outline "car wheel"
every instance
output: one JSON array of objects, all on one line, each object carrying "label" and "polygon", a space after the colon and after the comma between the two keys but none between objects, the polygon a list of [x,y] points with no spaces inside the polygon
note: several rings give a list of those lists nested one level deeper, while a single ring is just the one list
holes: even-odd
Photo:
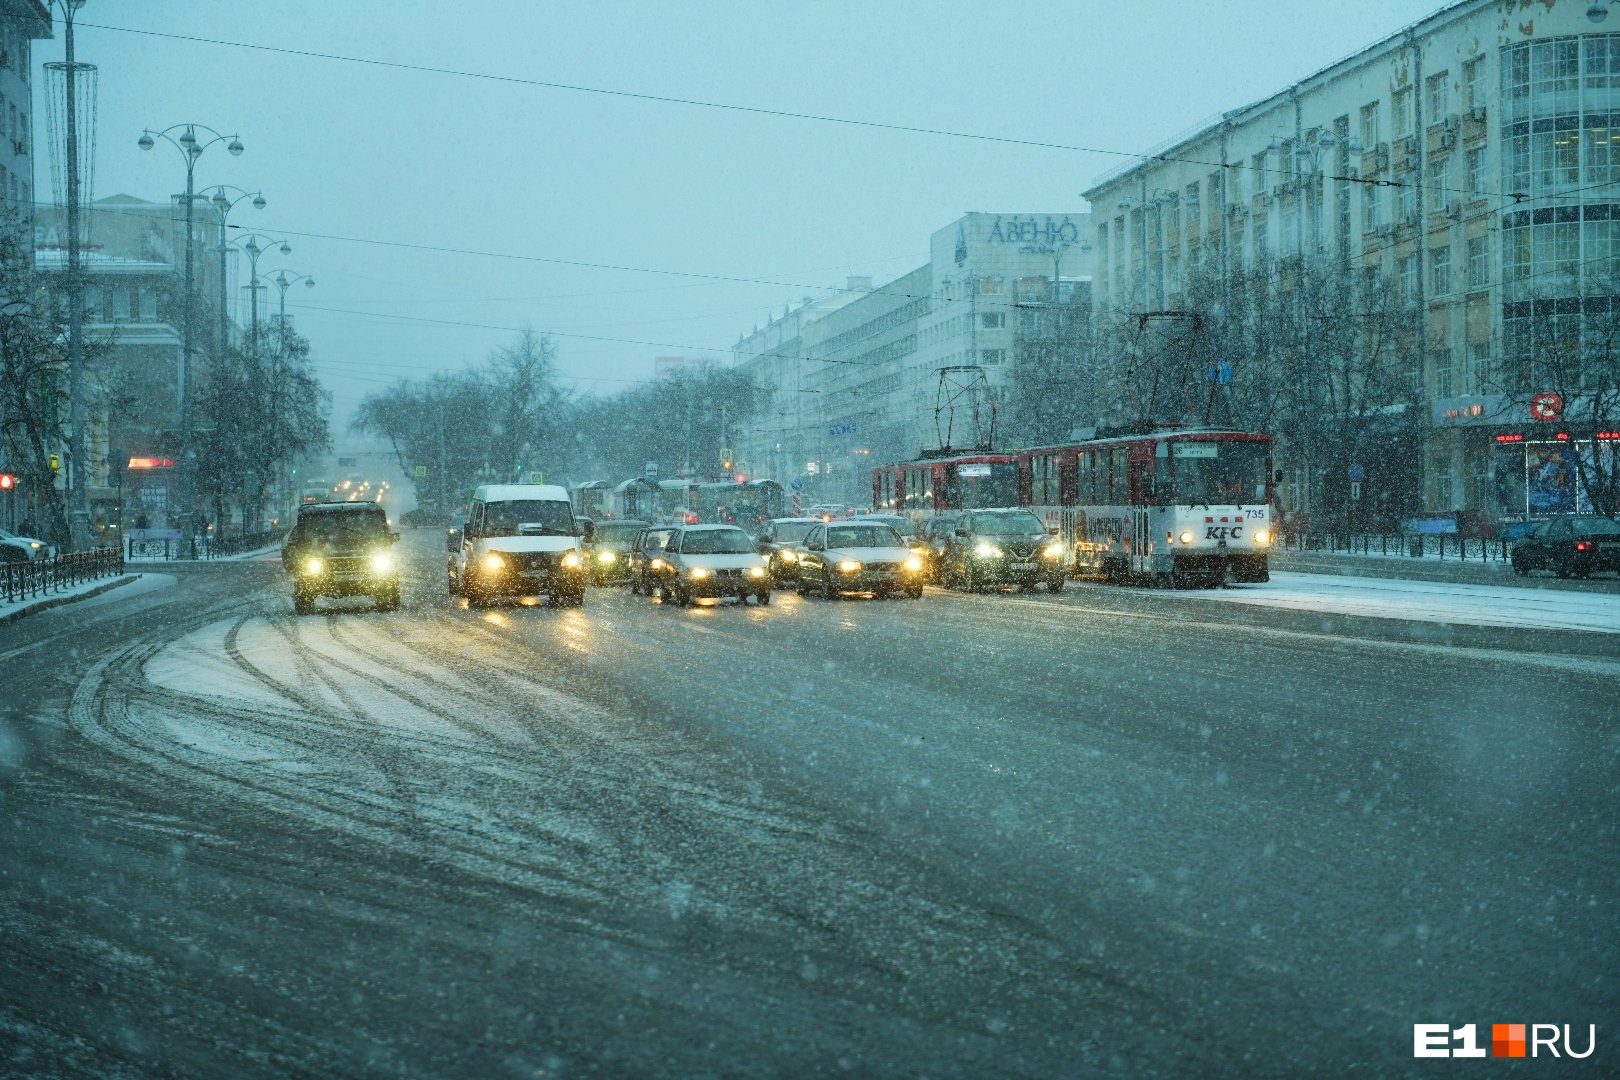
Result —
[{"label": "car wheel", "polygon": [[691,607],[695,600],[689,591],[677,585],[675,588],[676,600],[677,606],[681,608]]},{"label": "car wheel", "polygon": [[909,599],[916,600],[921,598],[923,594],[923,590],[921,586],[916,586],[906,590],[906,595]]},{"label": "car wheel", "polygon": [[1057,593],[1062,591],[1064,587],[1064,578],[1060,577],[1047,579],[1046,586],[1047,593]]},{"label": "car wheel", "polygon": [[795,583],[795,591],[799,597],[807,597],[809,590],[807,582],[802,577]]},{"label": "car wheel", "polygon": [[374,598],[377,610],[387,612],[397,611],[401,604],[401,595],[398,586],[378,593]]},{"label": "car wheel", "polygon": [[970,562],[964,566],[963,579],[963,587],[970,593],[980,592],[983,587],[976,570]]},{"label": "car wheel", "polygon": [[760,606],[768,606],[771,601],[771,593],[767,590],[763,590],[755,594],[756,604]]},{"label": "car wheel", "polygon": [[840,594],[833,584],[830,576],[830,572],[824,568],[822,578],[822,591],[825,598],[830,600],[834,599],[838,599]]},{"label": "car wheel", "polygon": [[1572,566],[1568,560],[1560,559],[1555,564],[1554,568],[1557,577],[1566,579],[1572,576],[1573,570]]},{"label": "car wheel", "polygon": [[293,601],[295,615],[306,615],[312,613],[314,609],[314,597],[302,591],[294,591]]}]

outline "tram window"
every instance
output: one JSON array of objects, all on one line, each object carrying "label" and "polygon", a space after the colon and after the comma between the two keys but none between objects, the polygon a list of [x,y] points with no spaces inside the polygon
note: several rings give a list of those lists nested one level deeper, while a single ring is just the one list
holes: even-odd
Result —
[{"label": "tram window", "polygon": [[1113,463],[1111,473],[1111,499],[1115,504],[1128,502],[1127,489],[1128,450],[1124,447],[1120,447],[1111,452]]},{"label": "tram window", "polygon": [[1077,502],[1081,505],[1090,505],[1096,503],[1093,494],[1093,475],[1092,460],[1095,452],[1087,451],[1080,451],[1077,456]]}]

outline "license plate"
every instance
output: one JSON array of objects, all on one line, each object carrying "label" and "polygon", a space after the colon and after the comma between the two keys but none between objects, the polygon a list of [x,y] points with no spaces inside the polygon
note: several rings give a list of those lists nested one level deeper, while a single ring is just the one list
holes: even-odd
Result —
[{"label": "license plate", "polygon": [[1015,562],[1011,563],[1011,569],[1018,570],[1030,570],[1034,569],[1036,564],[1030,560],[1025,562]]}]

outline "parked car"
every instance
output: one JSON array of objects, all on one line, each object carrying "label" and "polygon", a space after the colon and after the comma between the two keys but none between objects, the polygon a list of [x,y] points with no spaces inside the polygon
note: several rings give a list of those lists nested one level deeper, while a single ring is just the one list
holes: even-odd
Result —
[{"label": "parked car", "polygon": [[595,585],[622,584],[631,579],[630,549],[637,536],[650,526],[648,522],[636,519],[614,519],[596,523],[591,539],[584,546],[590,570],[590,580]]},{"label": "parked car", "polygon": [[33,537],[23,536],[6,529],[0,529],[0,543],[16,548],[25,552],[28,560],[47,558],[53,554],[51,547],[43,541]]},{"label": "parked car", "polygon": [[1605,517],[1583,515],[1556,518],[1541,523],[1515,544],[1510,557],[1515,574],[1525,575],[1534,570],[1549,570],[1561,577],[1586,577],[1593,572],[1610,571],[1620,572],[1620,523]]},{"label": "parked car", "polygon": [[942,581],[941,570],[946,549],[961,514],[948,512],[925,519],[918,527],[915,539],[918,552],[925,562],[925,575],[928,581],[938,584]]},{"label": "parked car", "polygon": [[390,530],[383,508],[372,501],[305,503],[298,508],[296,523],[284,542],[281,555],[282,565],[292,578],[294,611],[300,615],[314,612],[319,597],[372,596],[379,611],[397,610],[401,600],[398,563],[391,550],[399,534]]},{"label": "parked car", "polygon": [[945,585],[973,591],[1005,587],[1029,589],[1042,582],[1051,593],[1062,590],[1066,576],[1064,545],[1050,534],[1041,520],[1027,509],[991,509],[964,512],[955,525],[943,556],[941,573]]},{"label": "parked car", "polygon": [[582,542],[591,538],[588,531],[578,526],[566,489],[557,485],[521,485],[495,484],[476,487],[459,549],[452,557],[449,588],[466,596],[471,607],[483,607],[496,598],[546,595],[551,606],[582,606],[587,575]]},{"label": "parked car", "polygon": [[805,540],[798,584],[799,595],[806,595],[812,588],[831,600],[847,592],[871,592],[878,600],[899,592],[915,600],[922,595],[925,566],[923,559],[908,548],[893,528],[880,522],[861,523],[851,520],[816,525]]},{"label": "parked car", "polygon": [[690,606],[699,597],[735,597],[743,604],[752,595],[760,606],[769,604],[771,597],[769,570],[748,534],[739,527],[727,525],[694,525],[678,528],[665,544],[659,567],[649,569],[649,580],[665,600],[673,599],[680,607]]},{"label": "parked car", "polygon": [[646,527],[639,532],[626,553],[630,590],[632,594],[652,595],[652,574],[662,568],[662,558],[665,544],[678,527],[667,525]]},{"label": "parked car", "polygon": [[771,519],[765,523],[757,538],[757,550],[766,560],[774,585],[783,586],[798,579],[798,562],[803,541],[813,527],[822,521],[817,517],[801,516]]}]

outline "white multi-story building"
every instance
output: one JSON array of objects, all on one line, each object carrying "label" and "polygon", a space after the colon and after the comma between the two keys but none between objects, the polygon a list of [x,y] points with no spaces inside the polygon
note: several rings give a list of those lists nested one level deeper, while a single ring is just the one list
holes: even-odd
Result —
[{"label": "white multi-story building", "polygon": [[741,339],[733,350],[733,362],[775,393],[766,424],[737,438],[739,457],[749,462],[754,476],[798,484],[814,499],[864,501],[871,464],[912,458],[938,443],[935,427],[937,372],[944,367],[982,367],[991,397],[1006,395],[1021,307],[1045,303],[1090,279],[1090,220],[1088,214],[968,214],[932,234],[930,262],[879,287],[860,277],[823,299],[809,299]]},{"label": "white multi-story building", "polygon": [[[1608,287],[1620,249],[1620,15],[1608,19],[1608,5],[1462,0],[1266,99],[1231,111],[1101,177],[1084,193],[1094,207],[1097,267],[1093,297],[1097,316],[1181,307],[1190,273],[1268,257],[1344,255],[1353,267],[1377,267],[1416,317],[1417,330],[1401,346],[1413,397],[1423,406],[1421,480],[1408,501],[1432,512],[1465,508],[1504,518],[1545,509],[1525,490],[1526,450],[1494,438],[1535,428],[1521,393],[1504,394],[1498,363],[1521,339],[1519,328],[1536,313],[1535,299],[1589,312],[1617,301]],[[1309,499],[1313,478],[1291,476],[1286,497]]]}]

